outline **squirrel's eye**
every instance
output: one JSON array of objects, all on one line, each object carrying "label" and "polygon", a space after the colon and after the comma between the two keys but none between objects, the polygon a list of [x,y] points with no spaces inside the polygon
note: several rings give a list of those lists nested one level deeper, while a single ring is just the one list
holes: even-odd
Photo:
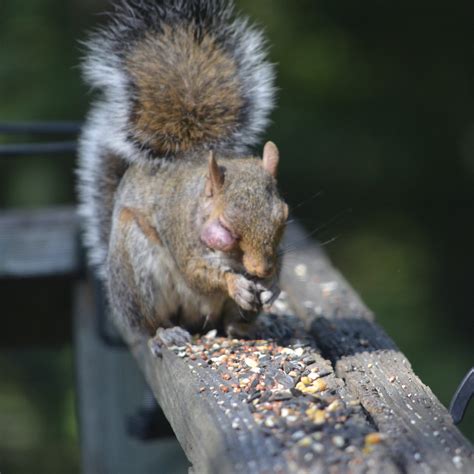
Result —
[{"label": "squirrel's eye", "polygon": [[220,216],[222,217],[219,217],[219,224],[225,229],[237,240],[240,238],[232,231],[232,228],[224,216]]},{"label": "squirrel's eye", "polygon": [[201,241],[208,247],[215,250],[219,250],[224,252],[228,252],[234,249],[238,240],[226,227],[225,228],[219,220],[213,220],[205,225],[201,233]]}]

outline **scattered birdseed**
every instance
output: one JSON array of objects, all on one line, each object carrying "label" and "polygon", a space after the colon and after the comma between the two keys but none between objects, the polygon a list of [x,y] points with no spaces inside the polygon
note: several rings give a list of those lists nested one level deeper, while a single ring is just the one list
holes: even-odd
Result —
[{"label": "scattered birdseed", "polygon": [[297,357],[301,357],[304,353],[304,349],[300,347],[296,349],[295,350],[294,352]]},{"label": "scattered birdseed", "polygon": [[245,361],[246,365],[252,368],[258,367],[258,362],[255,360],[251,358],[245,358]]},{"label": "scattered birdseed", "polygon": [[[355,435],[354,422],[364,416],[359,401],[350,398],[336,377],[330,364],[321,358],[300,322],[291,322],[291,316],[280,317],[272,315],[262,315],[263,320],[262,327],[275,334],[274,338],[255,340],[230,339],[218,336],[216,332],[212,332],[201,338],[194,338],[191,344],[179,349],[173,349],[176,355],[184,358],[190,368],[201,380],[199,392],[210,392],[216,400],[217,405],[235,430],[241,430],[251,426],[251,420],[265,436],[272,436],[272,443],[281,446],[292,459],[311,461],[326,451],[328,455],[340,459],[351,460],[360,459],[365,447],[377,444],[377,433],[366,436],[362,430],[359,435]],[[252,419],[246,419],[242,409],[244,405]],[[348,446],[346,440],[352,443]]]},{"label": "scattered birdseed", "polygon": [[295,415],[289,415],[287,418],[288,425],[289,424],[294,424],[299,421],[299,417]]},{"label": "scattered birdseed", "polygon": [[452,459],[453,464],[455,465],[457,469],[461,469],[463,467],[462,458],[459,456],[454,456]]},{"label": "scattered birdseed", "polygon": [[308,393],[313,394],[318,393],[327,389],[327,384],[324,380],[320,379],[316,379],[311,385],[305,387],[303,391],[303,393]]},{"label": "scattered birdseed", "polygon": [[208,339],[212,339],[216,338],[217,334],[217,330],[216,329],[212,329],[214,330],[209,331],[204,337]]},{"label": "scattered birdseed", "polygon": [[345,443],[345,441],[343,437],[341,436],[334,436],[332,439],[333,444],[337,447],[340,448],[344,447]]},{"label": "scattered birdseed", "polygon": [[316,408],[316,406],[314,406],[310,408],[305,412],[308,417],[313,423],[317,425],[321,425],[325,422],[326,418],[326,413],[324,410]]},{"label": "scattered birdseed", "polygon": [[291,437],[293,440],[297,440],[298,441],[302,439],[305,435],[305,432],[301,430],[293,433]]},{"label": "scattered birdseed", "polygon": [[312,449],[315,453],[320,454],[322,454],[324,451],[324,445],[320,443],[316,443],[312,445]]},{"label": "scattered birdseed", "polygon": [[327,411],[332,412],[339,410],[342,408],[342,403],[338,400],[333,400],[335,401],[331,402],[327,408]]},{"label": "scattered birdseed", "polygon": [[322,367],[319,371],[320,378],[321,377],[325,377],[333,373],[332,370],[327,369],[323,368]]},{"label": "scattered birdseed", "polygon": [[338,283],[336,282],[327,282],[325,283],[321,283],[320,285],[322,293],[327,296],[336,290],[338,286]]},{"label": "scattered birdseed", "polygon": [[307,266],[304,264],[299,264],[295,266],[295,272],[296,276],[302,279],[304,279],[307,275]]},{"label": "scattered birdseed", "polygon": [[373,432],[375,433],[370,433],[365,436],[365,446],[367,447],[378,444],[383,441],[383,436],[378,432]]},{"label": "scattered birdseed", "polygon": [[317,432],[313,434],[313,438],[317,441],[321,441],[323,438],[323,433],[318,431],[319,432]]},{"label": "scattered birdseed", "polygon": [[273,428],[275,426],[276,422],[275,417],[271,416],[266,419],[264,423],[266,427]]}]

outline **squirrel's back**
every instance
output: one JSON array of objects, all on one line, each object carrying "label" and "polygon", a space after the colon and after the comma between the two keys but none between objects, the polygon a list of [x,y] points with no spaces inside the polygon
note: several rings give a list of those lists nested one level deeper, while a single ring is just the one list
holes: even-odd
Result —
[{"label": "squirrel's back", "polygon": [[178,159],[209,150],[228,155],[244,155],[255,144],[266,125],[273,102],[273,67],[266,61],[265,42],[260,31],[249,25],[246,19],[234,18],[233,2],[229,0],[122,0],[115,5],[108,24],[92,34],[86,44],[87,51],[82,67],[86,81],[101,94],[90,113],[80,142],[79,165],[79,189],[80,211],[85,221],[86,244],[89,249],[89,260],[95,266],[102,267],[106,257],[114,193],[129,162]]}]

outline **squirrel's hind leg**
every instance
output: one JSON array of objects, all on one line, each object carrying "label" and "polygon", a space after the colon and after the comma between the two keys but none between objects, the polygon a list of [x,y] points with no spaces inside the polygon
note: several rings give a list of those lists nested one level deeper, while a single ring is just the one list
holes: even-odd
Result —
[{"label": "squirrel's hind leg", "polygon": [[170,319],[171,311],[167,311],[167,308],[157,308],[157,293],[160,287],[155,280],[154,268],[159,266],[159,255],[155,251],[156,244],[151,242],[143,233],[137,221],[139,217],[132,209],[124,207],[119,209],[115,215],[110,238],[106,271],[107,286],[109,299],[116,322],[124,329],[127,335],[135,333],[149,337],[154,335],[158,326],[169,327],[173,325]]},{"label": "squirrel's hind leg", "polygon": [[258,334],[256,321],[259,313],[256,311],[246,311],[241,308],[232,300],[228,300],[224,306],[222,318],[222,325],[224,333],[228,336],[233,338],[252,339],[257,338]]}]

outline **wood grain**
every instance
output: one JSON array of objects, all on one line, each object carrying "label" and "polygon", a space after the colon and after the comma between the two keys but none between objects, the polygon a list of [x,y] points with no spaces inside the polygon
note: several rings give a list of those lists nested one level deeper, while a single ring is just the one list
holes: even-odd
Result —
[{"label": "wood grain", "polygon": [[76,274],[80,268],[78,229],[78,220],[73,209],[68,206],[48,209],[30,210],[16,210],[2,211],[0,215],[0,277],[5,278],[30,277],[43,277],[57,275]]},{"label": "wood grain", "polygon": [[[374,316],[314,242],[306,239],[301,227],[295,223],[287,231],[285,245],[294,250],[285,257],[281,281],[284,295],[274,304],[272,314],[260,317],[262,342],[234,341],[218,337],[208,343],[198,339],[186,348],[165,349],[160,360],[153,356],[145,340],[139,340],[131,350],[171,424],[196,473],[346,472],[397,473],[474,472],[473,448],[454,425],[446,409],[415,374],[409,362],[386,333],[374,321]],[[7,277],[78,274],[80,267],[77,220],[71,208],[41,211],[7,212],[0,215],[0,277]],[[246,353],[257,360],[258,377],[268,385],[257,390],[252,384],[242,385],[242,374],[250,371],[245,365]],[[318,376],[324,379],[324,388],[314,396],[305,392],[307,387],[302,382],[310,372],[310,366],[317,366]],[[212,355],[220,350],[227,351],[235,360],[240,372],[231,372],[228,364],[208,363],[209,358],[202,358],[203,351]],[[318,425],[308,414],[317,406],[325,417]],[[278,389],[280,379],[289,384],[286,390]],[[85,374],[88,369],[82,365],[80,373]],[[293,410],[301,415],[287,416]],[[292,363],[297,370],[286,369]]]}]

